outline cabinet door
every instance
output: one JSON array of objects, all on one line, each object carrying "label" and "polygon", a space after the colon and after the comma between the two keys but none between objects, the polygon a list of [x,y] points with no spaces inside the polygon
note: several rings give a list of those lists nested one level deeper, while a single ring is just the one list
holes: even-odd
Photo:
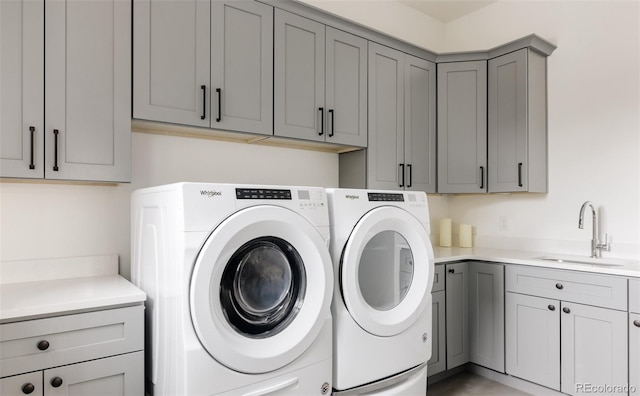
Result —
[{"label": "cabinet door", "polygon": [[469,264],[469,336],[470,362],[501,372],[505,372],[504,351],[504,266],[500,264],[474,262]]},{"label": "cabinet door", "polygon": [[211,76],[212,82],[211,127],[223,129],[271,135],[273,130],[273,7],[254,1],[212,1],[211,6],[212,23],[211,28]]},{"label": "cabinet door", "polygon": [[629,386],[634,388],[637,392],[640,388],[640,314],[631,313],[629,316]]},{"label": "cabinet door", "polygon": [[467,262],[451,264],[446,265],[446,298],[447,348],[447,369],[451,369],[458,366],[469,362],[469,310],[468,306],[469,296],[469,274],[468,270],[469,266]]},{"label": "cabinet door", "polygon": [[367,187],[374,189],[403,189],[406,183],[404,170],[405,166],[404,155],[404,88],[405,58],[402,52],[369,41],[369,59],[368,114],[369,138],[367,154]]},{"label": "cabinet door", "polygon": [[27,394],[34,396],[43,396],[43,375],[42,371],[37,371],[35,372],[13,376],[0,379],[0,394],[4,396],[23,396]]},{"label": "cabinet door", "polygon": [[405,72],[405,101],[404,105],[405,119],[404,153],[406,178],[406,189],[411,190],[417,190],[432,193],[436,193],[436,67],[434,63],[408,55],[406,55]]},{"label": "cabinet door", "polygon": [[326,92],[327,124],[325,128],[327,142],[363,147],[367,147],[367,40],[330,27],[326,27]]},{"label": "cabinet door", "polygon": [[[561,367],[562,379],[561,392],[569,394],[582,394],[586,392],[585,384],[619,386],[620,390],[624,390],[628,380],[628,344],[627,340],[628,334],[627,316],[626,312],[579,304],[562,302],[561,325],[561,349],[562,363]],[[626,392],[612,392],[612,394],[621,394]]]},{"label": "cabinet door", "polygon": [[20,0],[16,1],[0,1],[0,173],[0,177],[39,178],[44,177],[44,107],[44,0]]},{"label": "cabinet door", "polygon": [[144,395],[144,351],[132,353],[65,366],[55,368],[44,371],[44,387],[46,396],[62,396],[81,395],[104,396]]},{"label": "cabinet door", "polygon": [[274,109],[274,135],[316,141],[325,141],[326,109],[324,104],[325,94],[325,26],[309,19],[276,9],[275,13],[274,40],[274,92],[275,96]]},{"label": "cabinet door", "polygon": [[498,192],[527,191],[527,98],[527,50],[523,49],[490,60],[488,64],[488,141],[489,163],[489,191]]},{"label": "cabinet door", "polygon": [[505,330],[506,373],[556,390],[560,390],[560,301],[507,292],[505,299]]},{"label": "cabinet door", "polygon": [[210,127],[210,117],[208,106],[211,97],[210,74],[210,0],[134,0],[134,81],[133,91],[134,103],[133,118],[204,127]]},{"label": "cabinet door", "polygon": [[46,2],[45,49],[45,125],[46,159],[45,178],[54,179],[108,181],[130,181],[131,117],[131,4],[121,0],[79,1],[66,1],[52,0]]},{"label": "cabinet door", "polygon": [[443,63],[438,65],[438,193],[479,193],[486,192],[487,186],[487,117],[487,68],[486,61],[475,61],[471,62]]},{"label": "cabinet door", "polygon": [[432,292],[432,331],[431,335],[432,349],[431,358],[429,359],[427,372],[429,376],[436,374],[445,370],[446,368],[446,331],[445,322],[446,318],[445,309],[445,291]]}]

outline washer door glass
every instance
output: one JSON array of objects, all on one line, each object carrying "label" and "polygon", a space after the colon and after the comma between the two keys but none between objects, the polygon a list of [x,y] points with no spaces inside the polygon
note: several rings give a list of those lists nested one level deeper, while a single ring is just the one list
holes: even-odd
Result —
[{"label": "washer door glass", "polygon": [[257,238],[246,243],[232,256],[222,276],[220,295],[221,304],[228,321],[235,330],[250,337],[268,337],[282,330],[295,318],[302,304],[306,286],[306,276],[304,266],[300,255],[290,243],[282,239],[270,236]]},{"label": "washer door glass", "polygon": [[432,288],[434,268],[432,247],[425,226],[412,215],[398,207],[382,206],[367,212],[354,227],[345,245],[340,262],[340,288],[347,310],[356,323],[366,331],[377,336],[392,336],[400,333],[409,328],[424,311]]},{"label": "washer door glass", "polygon": [[360,290],[365,301],[372,307],[378,310],[387,311],[397,306],[406,296],[412,282],[414,270],[413,265],[413,256],[409,244],[401,234],[395,231],[385,230],[375,235],[368,241],[363,250],[358,271],[358,278]]},{"label": "washer door glass", "polygon": [[260,205],[240,210],[221,222],[208,236],[196,258],[191,276],[189,305],[193,327],[202,347],[218,362],[234,371],[253,374],[270,372],[290,364],[307,350],[323,329],[330,328],[330,305],[333,292],[333,271],[326,238],[304,217],[291,210],[271,205]]}]

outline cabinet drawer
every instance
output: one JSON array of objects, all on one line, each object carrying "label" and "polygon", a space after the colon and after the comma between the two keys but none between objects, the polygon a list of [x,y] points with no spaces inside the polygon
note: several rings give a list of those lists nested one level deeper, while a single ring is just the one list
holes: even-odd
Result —
[{"label": "cabinet drawer", "polygon": [[605,275],[588,273],[513,265],[508,265],[506,269],[506,287],[507,291],[597,306],[627,311],[627,282],[626,278]]},{"label": "cabinet drawer", "polygon": [[640,314],[640,279],[636,278],[629,279],[629,312],[636,313]]},{"label": "cabinet drawer", "polygon": [[445,277],[444,279],[445,271],[445,265],[437,265],[435,266],[434,275],[434,279],[433,283],[432,292],[434,292],[441,291],[445,289]]},{"label": "cabinet drawer", "polygon": [[[43,396],[43,375],[42,370],[30,373],[8,377],[0,379],[0,395],[7,396],[22,396],[28,394],[31,396]],[[4,375],[4,373],[0,374],[0,375]]]},{"label": "cabinet drawer", "polygon": [[143,305],[131,307],[33,320],[0,325],[0,374],[6,376],[104,357],[144,349]]}]

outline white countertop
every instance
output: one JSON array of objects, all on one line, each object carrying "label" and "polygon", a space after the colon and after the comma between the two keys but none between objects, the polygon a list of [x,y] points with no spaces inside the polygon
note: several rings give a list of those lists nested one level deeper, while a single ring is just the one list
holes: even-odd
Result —
[{"label": "white countertop", "polygon": [[114,255],[105,256],[59,259],[20,261],[5,261],[0,263],[0,323],[5,323],[31,319],[104,309],[130,305],[142,304],[146,298],[146,294],[124,278],[118,274],[118,258]]},{"label": "white countertop", "polygon": [[[463,260],[470,260],[489,261],[513,264],[535,266],[549,268],[581,271],[640,278],[640,262],[632,260],[609,259],[605,257],[601,259],[603,264],[588,264],[564,262],[558,262],[543,260],[539,257],[555,256],[568,258],[572,257],[576,258],[579,256],[570,256],[545,252],[540,252],[485,248],[465,248],[453,247],[449,248],[433,246],[435,261],[436,264],[445,263]],[[607,262],[615,262],[620,265],[606,265]],[[584,259],[588,260],[588,256],[584,256]]]}]

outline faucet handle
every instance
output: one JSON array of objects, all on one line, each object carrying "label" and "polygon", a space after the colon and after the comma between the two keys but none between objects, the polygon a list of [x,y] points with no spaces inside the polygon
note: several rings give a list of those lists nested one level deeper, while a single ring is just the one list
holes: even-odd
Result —
[{"label": "faucet handle", "polygon": [[602,251],[610,251],[611,249],[611,242],[609,239],[608,234],[605,233],[605,237],[603,242],[598,242],[596,246],[596,248]]}]

